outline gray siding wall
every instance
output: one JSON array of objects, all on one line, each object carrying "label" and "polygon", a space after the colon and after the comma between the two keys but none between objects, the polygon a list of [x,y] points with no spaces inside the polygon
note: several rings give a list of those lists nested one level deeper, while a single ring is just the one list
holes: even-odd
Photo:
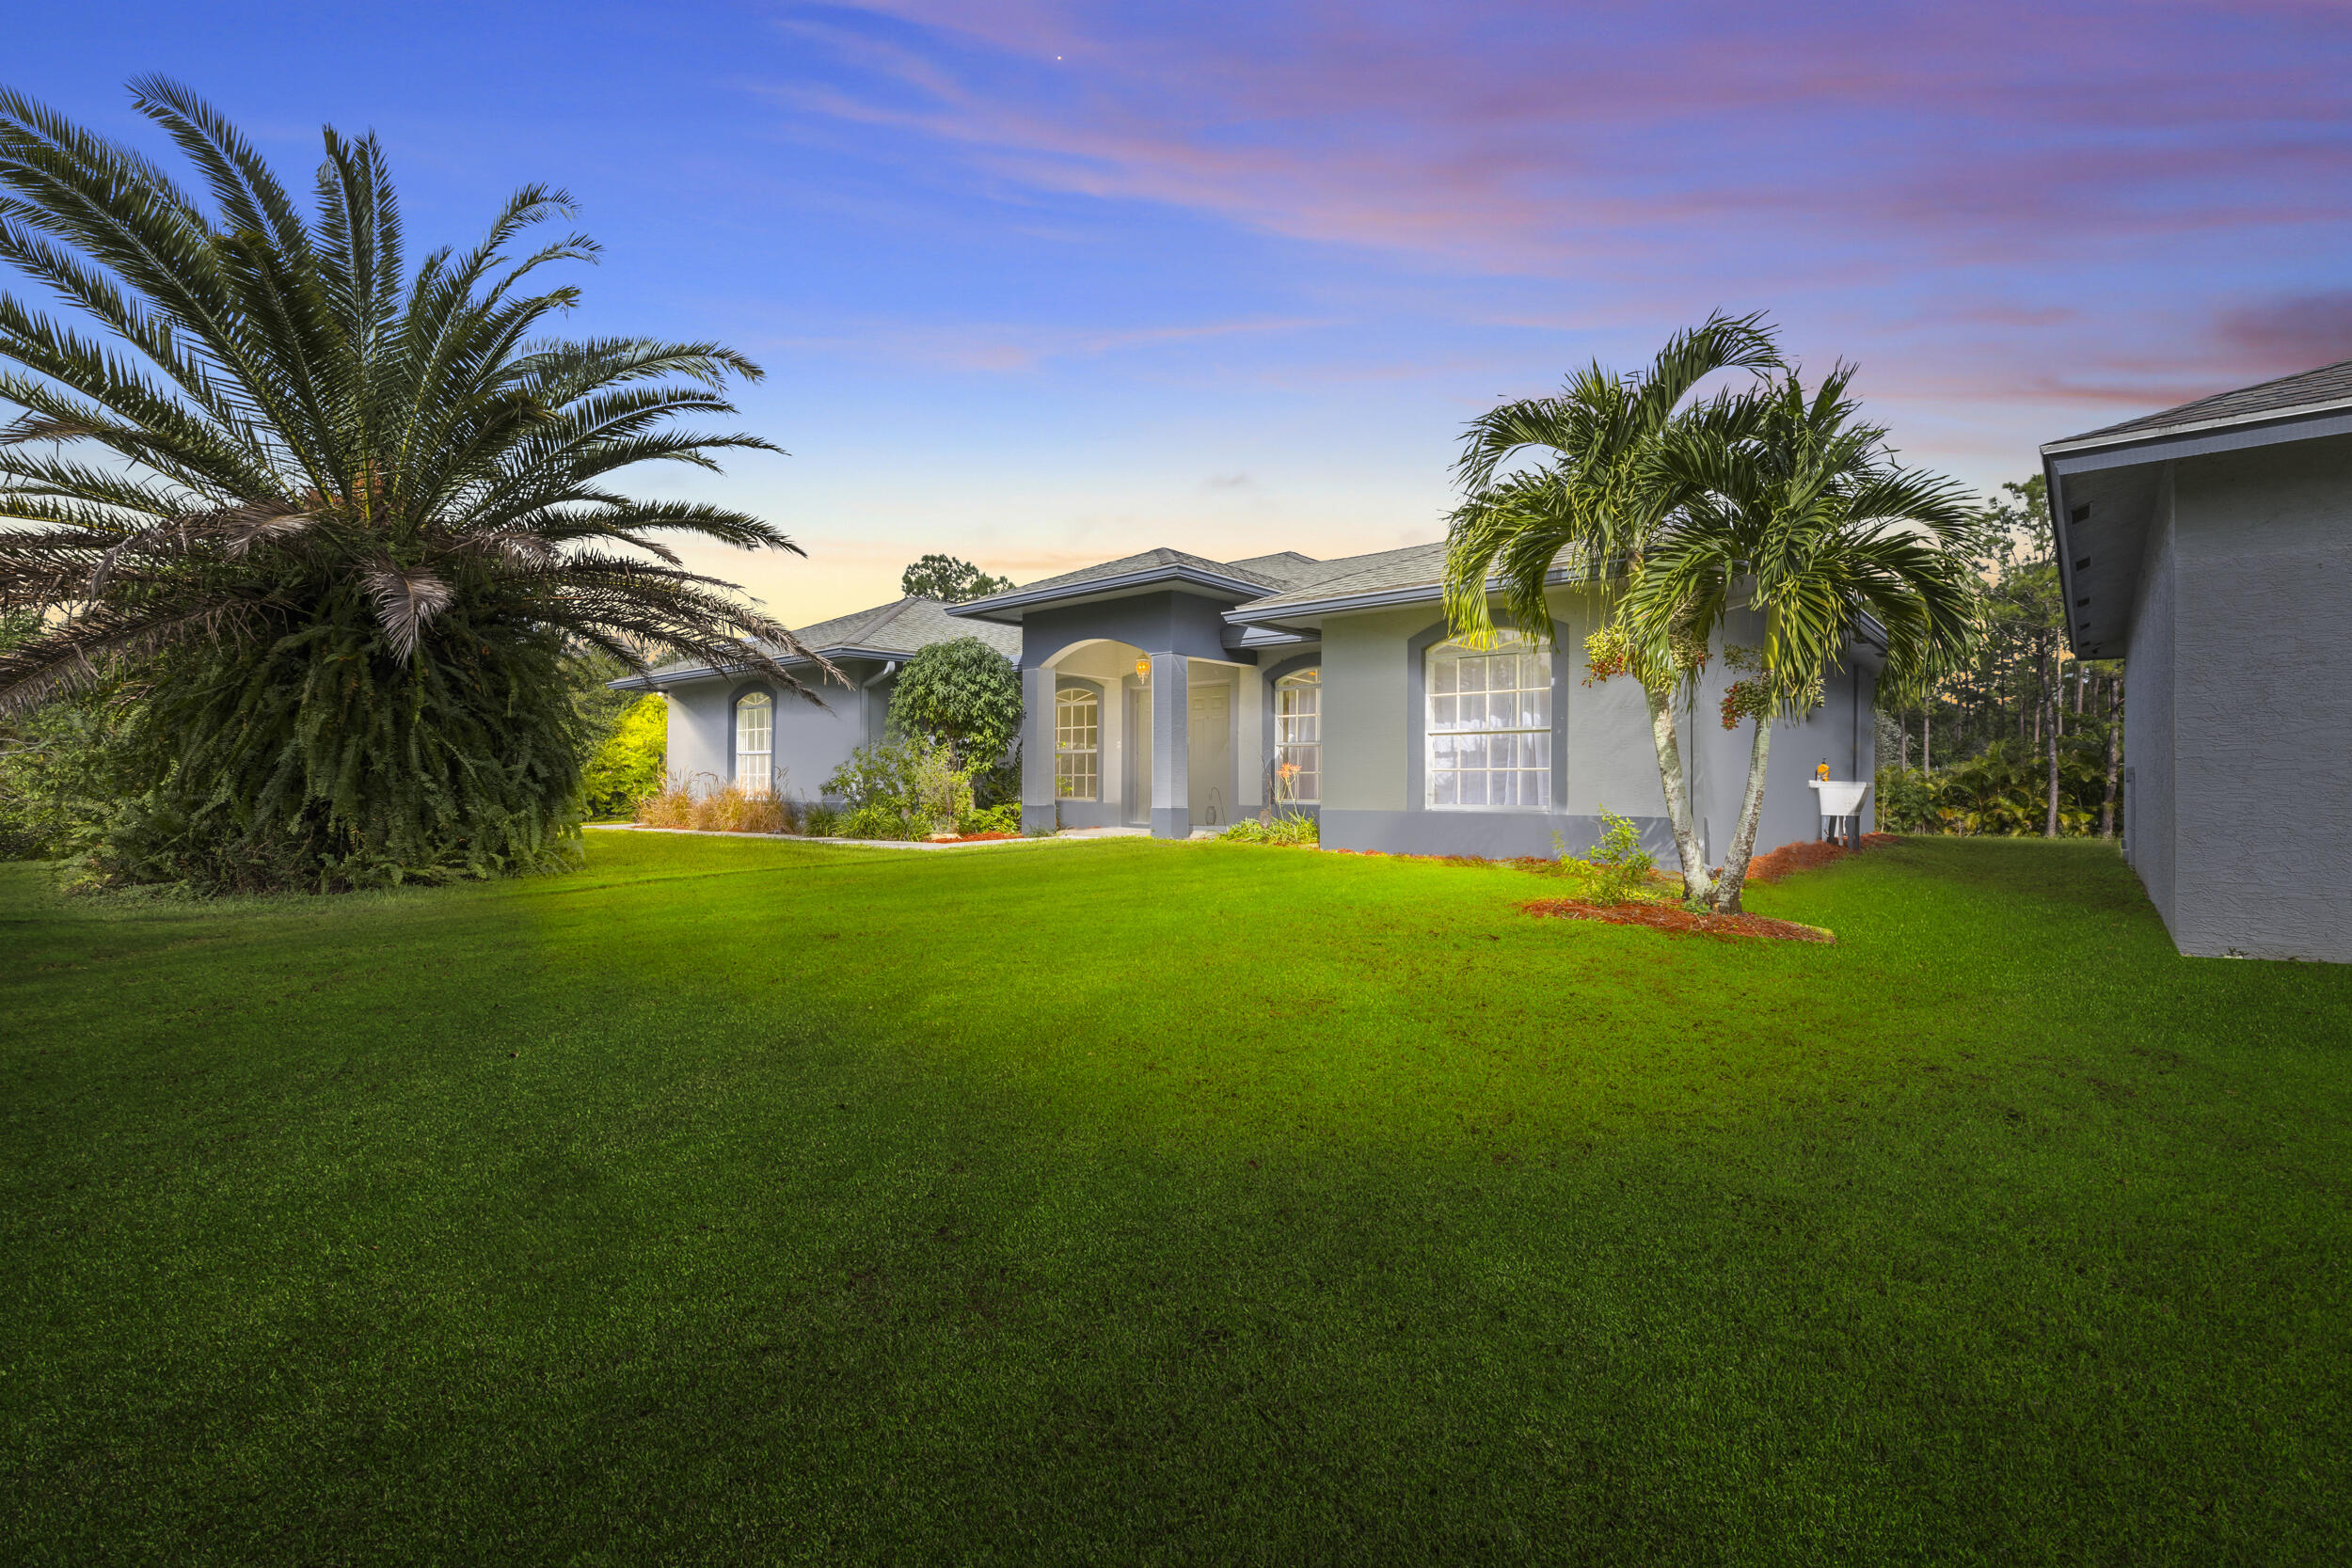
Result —
[{"label": "gray siding wall", "polygon": [[[1629,678],[1585,686],[1582,641],[1594,628],[1598,607],[1590,594],[1565,590],[1551,596],[1560,637],[1554,701],[1565,705],[1565,797],[1545,812],[1430,810],[1411,797],[1417,682],[1410,644],[1442,619],[1437,605],[1328,617],[1323,631],[1324,842],[1327,847],[1487,856],[1549,855],[1555,830],[1573,852],[1597,842],[1602,806],[1637,821],[1648,847],[1671,866],[1674,853],[1643,694]],[[1867,657],[1827,682],[1824,706],[1800,724],[1776,724],[1757,851],[1818,835],[1820,821],[1806,780],[1824,757],[1837,778],[1871,777],[1875,735],[1868,714],[1875,666]],[[1718,863],[1729,843],[1748,763],[1750,728],[1725,733],[1716,714],[1730,677],[1718,661],[1708,673],[1693,708],[1679,723],[1685,761],[1710,863]],[[1755,627],[1737,624],[1731,641],[1753,640]]]},{"label": "gray siding wall", "polygon": [[2155,509],[2145,539],[2127,660],[2124,756],[2129,786],[2124,793],[2123,841],[2126,854],[2168,927],[2180,936],[2175,906],[2175,571],[2173,486],[2160,482]]},{"label": "gray siding wall", "polygon": [[[2166,675],[2173,730],[2169,926],[2184,953],[2352,960],[2352,436],[2183,460],[2172,472],[2172,658]],[[2142,626],[2130,645],[2130,725],[2140,723]]]},{"label": "gray siding wall", "polygon": [[[774,766],[780,769],[782,793],[800,800],[818,800],[824,783],[857,746],[881,734],[892,680],[886,680],[870,689],[847,689],[832,682],[810,685],[824,705],[819,706],[789,693],[777,692],[772,745]],[[695,780],[702,788],[730,779],[734,694],[748,683],[739,679],[714,679],[668,688],[668,771],[671,777]],[[856,683],[870,678],[882,665],[845,663],[842,673]]]}]

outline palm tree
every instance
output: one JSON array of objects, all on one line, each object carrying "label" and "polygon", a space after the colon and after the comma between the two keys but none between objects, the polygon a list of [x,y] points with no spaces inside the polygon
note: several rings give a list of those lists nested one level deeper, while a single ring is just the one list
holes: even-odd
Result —
[{"label": "palm tree", "polygon": [[1893,690],[1915,690],[1973,653],[1981,625],[1981,592],[1972,565],[1979,535],[1967,494],[1950,480],[1890,464],[1883,428],[1864,422],[1849,392],[1853,368],[1840,364],[1809,395],[1792,372],[1768,392],[1751,395],[1756,423],[1744,435],[1702,429],[1678,430],[1660,454],[1673,508],[1628,590],[1620,612],[1639,638],[1687,635],[1710,645],[1732,631],[1734,612],[1752,612],[1760,645],[1726,649],[1726,661],[1745,673],[1724,702],[1724,726],[1753,721],[1751,758],[1738,823],[1713,895],[1719,912],[1738,912],[1760,815],[1774,716],[1797,718],[1818,705],[1824,677],[1852,644],[1866,614],[1883,627],[1889,643],[1883,679]]},{"label": "palm tree", "polygon": [[181,802],[180,836],[269,835],[347,881],[360,863],[482,871],[538,863],[564,850],[580,773],[556,665],[568,650],[600,649],[641,670],[649,653],[757,670],[787,690],[803,689],[778,660],[803,651],[728,584],[686,571],[660,533],[799,552],[763,519],[717,506],[634,498],[611,487],[618,470],[652,461],[715,468],[716,451],[778,450],[755,436],[677,429],[680,418],[734,413],[723,387],[760,372],[718,343],[537,337],[580,297],[574,287],[537,288],[539,268],[597,253],[582,234],[521,249],[527,230],[573,211],[565,193],[533,184],[512,196],[477,245],[405,261],[402,217],[380,145],[326,130],[309,217],[233,127],[182,87],[151,77],[133,84],[133,103],[185,153],[212,199],[210,212],[144,155],[87,132],[23,96],[0,90],[0,257],[72,310],[64,322],[0,294],[0,398],[23,411],[0,435],[0,610],[41,616],[41,632],[0,654],[0,708],[16,707],[135,668],[157,756],[151,782]]},{"label": "palm tree", "polygon": [[[1674,506],[1659,463],[1665,442],[1676,428],[1704,429],[1735,439],[1752,405],[1730,396],[1685,408],[1695,388],[1708,375],[1736,368],[1762,373],[1779,363],[1772,338],[1757,314],[1735,318],[1718,312],[1697,328],[1676,334],[1645,371],[1623,376],[1594,363],[1570,378],[1561,394],[1503,404],[1471,421],[1455,473],[1470,495],[1450,518],[1445,599],[1454,629],[1475,638],[1494,635],[1490,595],[1499,596],[1511,620],[1558,647],[1547,590],[1563,579],[1619,580],[1636,575]],[[1646,694],[1658,767],[1689,899],[1703,898],[1710,885],[1693,817],[1677,733],[1675,698],[1696,672],[1688,639],[1667,634],[1629,649],[1628,664]],[[1497,480],[1505,464],[1540,453],[1540,466]]]}]

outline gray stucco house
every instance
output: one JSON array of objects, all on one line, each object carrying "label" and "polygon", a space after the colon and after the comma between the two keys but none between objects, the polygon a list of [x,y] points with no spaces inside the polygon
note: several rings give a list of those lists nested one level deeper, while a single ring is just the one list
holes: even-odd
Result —
[{"label": "gray stucco house", "polygon": [[2183,954],[2352,960],[2352,360],[2213,397],[2043,446],[2042,452],[2073,648],[2082,657],[2128,659],[2123,848]]},{"label": "gray stucco house", "polygon": [[[1178,838],[1272,808],[1317,815],[1325,847],[1496,857],[1552,854],[1555,831],[1578,850],[1597,841],[1601,806],[1635,818],[1654,850],[1673,852],[1644,702],[1629,680],[1586,685],[1581,645],[1599,610],[1594,590],[1561,578],[1550,594],[1562,641],[1556,652],[1523,638],[1475,650],[1449,638],[1440,603],[1440,543],[1325,562],[1290,552],[1223,562],[1163,547],[955,606],[911,599],[801,630],[801,641],[833,659],[850,685],[822,685],[823,709],[784,695],[744,673],[675,665],[621,684],[668,692],[673,774],[760,782],[809,799],[855,745],[880,738],[898,664],[924,645],[960,634],[983,637],[1020,665],[1025,695],[1023,818],[1028,828],[1130,826]],[[1816,836],[1820,824],[1807,781],[1823,761],[1838,778],[1873,777],[1872,693],[1883,650],[1866,641],[1852,648],[1808,720],[1777,729],[1758,849]],[[1718,660],[1684,725],[1685,758],[1709,859],[1727,846],[1745,773],[1749,736],[1722,730],[1716,709],[1727,676]]]},{"label": "gray stucco house", "polygon": [[[1628,680],[1588,686],[1581,643],[1597,624],[1597,594],[1561,576],[1550,595],[1560,648],[1519,638],[1491,649],[1469,649],[1449,637],[1440,602],[1444,545],[1432,544],[1322,562],[1291,551],[1224,562],[1162,547],[947,608],[957,620],[1020,628],[1025,712],[1023,803],[1026,826],[1133,825],[1176,838],[1272,807],[1316,813],[1325,848],[1495,857],[1552,854],[1555,831],[1575,849],[1597,842],[1602,805],[1637,820],[1653,847],[1672,851],[1642,693]],[[1807,721],[1777,730],[1758,849],[1816,836],[1820,823],[1806,782],[1822,760],[1841,779],[1873,776],[1872,692],[1883,648],[1855,645]],[[1746,769],[1748,734],[1722,730],[1716,705],[1728,677],[1719,659],[1685,724],[1684,744],[1699,824],[1711,861],[1727,846]]]},{"label": "gray stucco house", "polygon": [[882,739],[891,694],[903,661],[930,643],[975,635],[1016,659],[1023,641],[1017,629],[950,620],[937,600],[912,597],[795,630],[803,646],[831,661],[847,684],[826,682],[813,661],[787,660],[784,665],[821,699],[817,703],[774,689],[771,682],[749,673],[679,662],[611,683],[617,689],[658,690],[668,695],[667,768],[673,778],[709,784],[732,780],[804,800],[817,800],[826,780],[857,747]]}]

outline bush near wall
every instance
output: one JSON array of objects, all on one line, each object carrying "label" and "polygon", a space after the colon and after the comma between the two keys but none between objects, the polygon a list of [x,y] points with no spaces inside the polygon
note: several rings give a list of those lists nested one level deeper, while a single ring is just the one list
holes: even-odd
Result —
[{"label": "bush near wall", "polygon": [[628,707],[589,760],[582,776],[587,811],[592,817],[627,817],[634,812],[639,801],[662,791],[666,777],[666,698],[657,693],[644,696]]},{"label": "bush near wall", "polygon": [[[1915,769],[1881,768],[1875,780],[1876,816],[1882,831],[1973,836],[2039,836],[2046,826],[2048,777],[2046,756],[2004,740],[1969,761],[1929,773]],[[2106,784],[2104,748],[2070,741],[2060,748],[2058,825],[2061,837],[2097,834]],[[2118,822],[2122,811],[2119,784]]]}]

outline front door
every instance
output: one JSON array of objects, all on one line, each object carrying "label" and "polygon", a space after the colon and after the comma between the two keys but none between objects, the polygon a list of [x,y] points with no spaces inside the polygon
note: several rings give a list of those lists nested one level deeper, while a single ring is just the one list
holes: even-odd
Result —
[{"label": "front door", "polygon": [[1128,721],[1127,820],[1130,825],[1150,827],[1151,819],[1152,762],[1152,693],[1148,688],[1131,688],[1128,692]]},{"label": "front door", "polygon": [[1232,822],[1232,688],[1224,683],[1191,687],[1188,721],[1190,817],[1193,826],[1223,826]]}]

